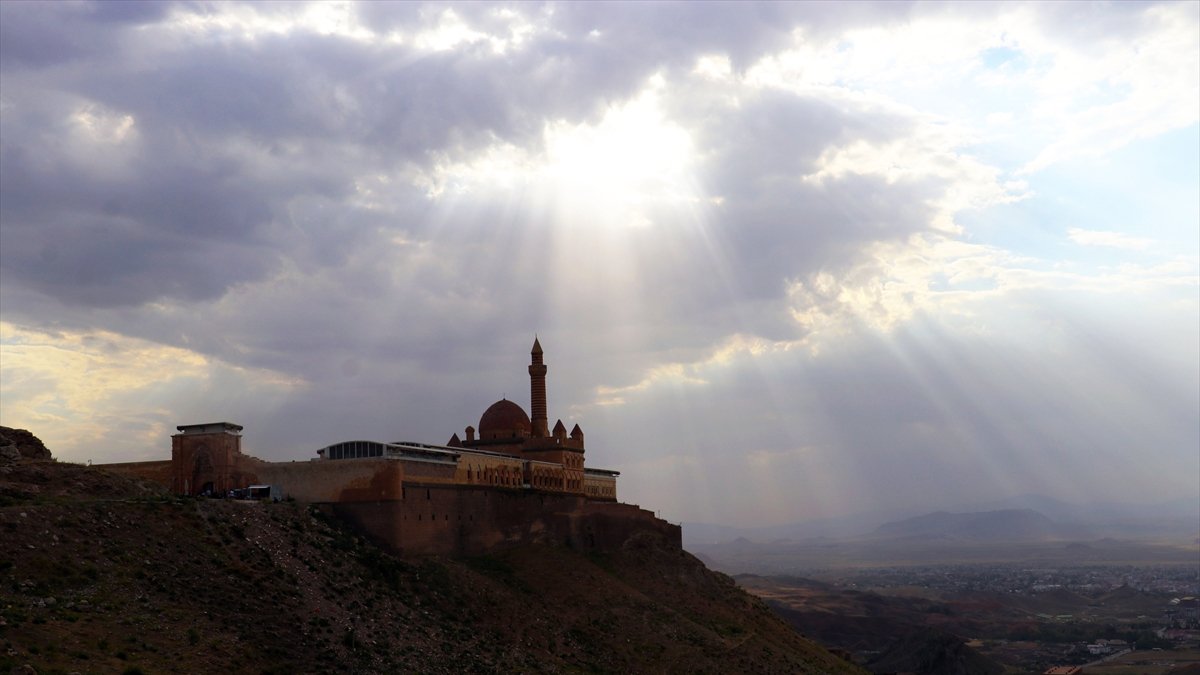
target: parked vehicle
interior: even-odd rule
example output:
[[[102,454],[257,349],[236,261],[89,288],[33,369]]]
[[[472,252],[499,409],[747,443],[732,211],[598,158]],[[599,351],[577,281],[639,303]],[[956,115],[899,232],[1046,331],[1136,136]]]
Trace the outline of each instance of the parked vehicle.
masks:
[[[281,497],[279,488],[275,485],[250,485],[246,490],[246,498],[253,500],[270,500],[274,502],[280,501]]]

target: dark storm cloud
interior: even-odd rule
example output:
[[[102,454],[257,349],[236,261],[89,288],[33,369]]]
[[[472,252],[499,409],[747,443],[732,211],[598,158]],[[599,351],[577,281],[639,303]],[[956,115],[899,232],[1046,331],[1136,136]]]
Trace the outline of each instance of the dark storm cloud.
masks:
[[[529,47],[498,57],[482,46],[439,53],[363,46],[338,37],[296,34],[229,43],[184,39],[181,46],[114,27],[162,20],[168,12],[84,5],[54,10],[32,5],[7,6],[9,28],[56,26],[78,44],[98,44],[87,63],[68,64],[51,75],[33,76],[21,67],[38,59],[19,50],[4,61],[9,104],[3,149],[6,282],[31,284],[69,304],[130,305],[161,298],[208,299],[235,284],[262,278],[276,269],[272,256],[259,257],[258,247],[272,246],[286,259],[309,243],[314,251],[344,250],[363,235],[356,227],[370,217],[343,206],[300,231],[288,221],[298,217],[291,202],[319,195],[333,204],[349,196],[354,175],[412,165],[427,166],[438,157],[464,158],[497,141],[537,147],[545,121],[595,119],[606,103],[629,97],[658,69],[689,69],[697,56],[716,50],[747,62],[784,43],[790,32],[784,6],[713,5],[698,13],[684,5],[629,4],[617,12],[605,6],[572,4],[548,11],[554,30],[537,34]],[[776,192],[829,143],[856,131],[837,109],[776,94],[755,102],[744,127],[729,115],[702,138],[715,149],[711,188],[736,197],[726,219],[735,260],[755,293],[779,294],[779,278],[803,251],[769,241],[774,232],[793,232],[797,241],[812,229],[778,221],[815,205],[800,188],[775,205],[757,202],[762,193]],[[99,104],[109,115],[132,117],[141,146],[124,176],[93,166],[90,171],[56,157],[71,105]],[[441,6],[414,8],[368,5],[358,9],[378,29],[438,14]],[[841,233],[870,222],[833,201],[828,206],[847,210],[805,220]],[[456,6],[470,20],[496,24],[494,7]],[[230,251],[214,260],[216,238],[227,247],[246,244],[246,256]],[[177,242],[174,267],[159,262],[170,243]],[[763,250],[783,259],[763,266],[754,258]],[[392,228],[421,231],[420,221],[392,222]],[[105,51],[115,30],[122,35],[123,48]],[[583,40],[592,29],[601,31],[601,39]],[[81,292],[73,287],[85,278],[91,287]],[[822,252],[810,243],[804,250],[816,257]],[[291,13],[293,6],[266,9]]]
[[[239,299],[220,326],[174,314],[134,321],[143,335],[237,361],[323,380],[336,375],[347,359],[442,361],[498,334],[565,322],[579,327],[563,337],[592,348],[611,314],[604,305],[626,300],[581,283],[568,303],[544,299],[551,279],[544,258],[554,226],[535,214],[487,201],[438,215],[419,191],[392,184],[386,214],[350,206],[354,177],[465,157],[498,141],[537,149],[547,120],[596,121],[607,104],[629,98],[657,71],[683,83],[698,56],[725,52],[739,69],[786,43],[796,20],[810,20],[809,33],[851,17],[808,6],[708,4],[702,13],[685,4],[514,6],[514,11],[552,26],[499,57],[483,44],[432,54],[305,33],[216,41],[122,33],[122,48],[35,78],[20,59],[5,61],[11,111],[5,114],[3,158],[5,287],[28,286],[68,304],[127,307],[161,299],[210,300],[295,264],[303,272],[295,288]],[[787,339],[797,330],[779,304],[787,279],[852,260],[862,242],[900,236],[920,226],[923,210],[907,213],[910,187],[860,177],[821,187],[798,182],[824,150],[853,138],[885,140],[905,132],[904,120],[786,93],[760,93],[735,108],[695,87],[671,106],[690,126],[705,157],[699,176],[706,192],[726,200],[703,233],[630,235],[643,308],[631,329],[645,336],[642,357],[594,364],[621,384],[636,380],[645,362],[696,357],[733,330]],[[110,117],[131,116],[140,146],[123,173],[76,164],[60,141],[75,106],[93,103]],[[364,4],[356,9],[376,31],[434,25],[443,6]],[[75,11],[67,24],[82,42],[102,44],[113,28],[86,11]],[[503,32],[504,18],[491,5],[454,6],[470,24]],[[599,278],[622,263],[592,252],[580,264],[581,278]],[[8,23],[43,22],[36,9],[19,7]],[[417,247],[399,250],[387,241],[400,232]],[[264,12],[292,13],[296,6],[271,5]]]
[[[332,200],[347,196],[353,175],[378,167],[384,173],[404,164],[429,165],[435,152],[460,158],[498,139],[521,144],[536,142],[546,119],[594,114],[600,100],[625,96],[637,84],[634,79],[607,82],[579,73],[570,57],[558,58],[555,45],[500,61],[471,51],[420,55],[401,48],[385,54],[337,39],[314,36],[275,37],[231,45],[197,44],[194,48],[146,50],[129,34],[125,50],[95,55],[87,64],[69,64],[49,77],[20,68],[34,57],[19,52],[5,59],[6,108],[3,145],[6,282],[32,284],[68,303],[135,304],[163,297],[210,298],[234,283],[261,277],[272,265],[247,266],[235,256],[211,265],[211,246],[186,246],[190,241],[216,238],[256,246],[268,241],[285,253],[298,243],[284,221],[289,200],[322,195]],[[112,117],[131,116],[141,147],[124,176],[100,166],[81,168],[61,157],[72,107],[96,104]],[[165,237],[179,237],[177,272],[200,272],[199,276],[165,279],[168,269],[150,262],[126,264],[140,257],[152,258]],[[343,245],[348,232],[334,223],[357,215],[343,210],[302,235],[332,246]],[[39,6],[6,6],[8,27],[52,22]],[[109,26],[86,25],[91,13],[77,12],[65,17],[84,43],[101,42]],[[54,264],[77,266],[82,251],[92,251],[82,276]],[[28,255],[46,247],[67,250],[42,256],[36,266]],[[71,287],[84,278],[94,286],[81,295]],[[587,81],[590,96],[578,96],[578,81]],[[116,216],[124,220],[119,228],[104,222]],[[420,223],[407,221],[401,228],[420,228]]]
[[[155,22],[164,17],[171,8],[171,2],[120,1],[104,2],[41,2],[14,0],[0,5],[0,68],[25,67],[45,67],[82,59],[108,56],[118,48],[125,29]]]

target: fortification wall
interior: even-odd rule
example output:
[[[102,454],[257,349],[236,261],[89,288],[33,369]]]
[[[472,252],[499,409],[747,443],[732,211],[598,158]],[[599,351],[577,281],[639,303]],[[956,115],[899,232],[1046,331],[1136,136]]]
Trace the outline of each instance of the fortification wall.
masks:
[[[306,502],[355,501],[368,501],[396,499],[400,496],[403,473],[398,462],[377,458],[363,458],[350,460],[295,462],[284,463],[264,462],[256,471],[255,479],[256,483],[280,486],[283,496]]]
[[[650,512],[631,505],[590,501],[579,495],[532,492],[490,487],[405,484],[401,501],[356,502],[327,504],[326,508],[383,546],[403,554],[477,555],[488,551],[524,543],[552,543],[571,546],[581,550],[619,549],[633,534],[651,532],[681,548],[681,528],[657,518]]]
[[[524,463],[519,457],[508,457],[471,452],[466,450],[461,453],[454,482],[460,484],[473,484],[518,487],[524,482],[523,469]]]
[[[173,473],[172,460],[158,460],[152,461],[117,463],[96,465],[98,468],[123,475],[149,480],[160,484],[169,489],[172,487]]]
[[[584,492],[587,497],[595,500],[616,501],[616,478],[613,476],[608,476],[589,474],[584,474]]]

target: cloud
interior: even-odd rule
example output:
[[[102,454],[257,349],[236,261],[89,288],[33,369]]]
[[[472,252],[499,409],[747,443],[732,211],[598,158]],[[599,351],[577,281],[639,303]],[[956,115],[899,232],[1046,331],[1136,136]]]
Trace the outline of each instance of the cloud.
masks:
[[[1015,312],[965,338],[959,328],[925,315],[886,338],[858,332],[826,341],[821,350],[773,349],[754,355],[744,352],[721,366],[693,366],[704,387],[661,381],[626,396],[628,427],[616,429],[616,465],[636,464],[645,449],[668,448],[700,459],[717,482],[705,490],[668,492],[657,497],[658,506],[675,513],[720,514],[726,522],[787,522],[802,514],[840,513],[877,508],[929,508],[931,491],[940,503],[962,503],[1029,490],[1085,502],[1095,485],[1118,480],[1133,495],[1186,493],[1195,487],[1198,399],[1190,377],[1200,363],[1145,358],[1143,349],[1178,355],[1181,342],[1199,337],[1194,330],[1176,342],[1146,331],[1114,341],[1109,337],[1082,352],[1078,345],[1087,336],[1113,336],[1115,325],[1073,312],[1068,297],[1023,292],[1010,299],[1039,309]],[[1136,315],[1149,326],[1171,313],[1168,307]],[[1018,332],[1003,330],[1008,322],[1023,324]],[[636,486],[656,479],[632,476]],[[1134,315],[1124,309],[1114,323]]]
[[[1078,22],[1075,13],[1062,13],[1047,28],[1067,28],[1069,39],[1064,50],[1061,41],[1041,31],[1034,32],[1029,43],[1051,64],[1039,83],[1041,93],[1037,114],[1053,119],[1063,133],[1021,169],[1025,173],[1037,171],[1070,158],[1092,158],[1102,156],[1135,141],[1195,124],[1200,118],[1200,65],[1194,58],[1179,58],[1200,43],[1200,8],[1186,4],[1157,4],[1131,15],[1123,27],[1109,23],[1116,15],[1103,15],[1099,20]]]
[[[0,395],[6,419],[17,420],[40,436],[60,460],[79,462],[118,459],[128,461],[162,458],[164,441],[172,432],[182,408],[211,419],[232,417],[250,409],[259,411],[304,386],[304,382],[286,375],[225,364],[184,349],[168,347],[106,331],[87,332],[50,332],[0,322],[0,349],[4,362],[4,377]],[[197,392],[206,392],[198,408],[190,403]]]
[[[1069,240],[1084,246],[1096,246],[1109,247],[1132,250],[1145,250],[1153,244],[1151,240],[1131,236],[1116,232],[1087,230],[1080,228],[1071,228],[1068,232]]]
[[[1064,219],[1054,205],[1072,198],[1044,177],[1195,122],[1194,61],[1168,55],[1196,52],[1192,5],[1130,5],[1082,13],[1075,6],[887,4],[218,4],[0,3],[0,299],[5,323],[4,422],[48,427],[56,448],[80,457],[101,439],[111,458],[160,454],[172,425],[224,417],[247,426],[247,449],[270,458],[299,458],[344,437],[443,441],[503,395],[523,396],[525,353],[536,331],[548,353],[552,415],[573,415],[589,434],[589,462],[620,468],[631,499],[660,501],[674,512],[749,521],[845,507],[845,494],[873,491],[880,503],[920,500],[949,481],[962,490],[1029,491],[1039,475],[1143,445],[1158,448],[1144,466],[1169,470],[1187,441],[1194,368],[1197,260],[1174,252],[1151,221],[1129,235],[1098,213]],[[1120,175],[1100,161],[1092,168],[1137,200],[1163,168],[1139,165]],[[104,393],[69,375],[83,363],[115,384]],[[1191,189],[1158,193],[1157,203],[1196,201]],[[1146,368],[1143,344],[1175,366]],[[1011,219],[989,232],[978,216],[1000,213]],[[100,336],[115,348],[95,351],[85,336]],[[1089,468],[1081,491],[1107,475]],[[1108,258],[1086,257],[1099,244]]]

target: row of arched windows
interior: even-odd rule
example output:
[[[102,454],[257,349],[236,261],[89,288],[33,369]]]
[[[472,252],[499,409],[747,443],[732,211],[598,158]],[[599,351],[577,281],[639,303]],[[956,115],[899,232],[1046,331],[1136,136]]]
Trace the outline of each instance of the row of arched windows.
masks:
[[[467,483],[477,483],[491,485],[518,486],[523,485],[522,472],[518,467],[502,466],[498,467],[469,467],[467,471]]]
[[[327,458],[332,459],[347,459],[367,457],[379,457],[384,455],[384,444],[371,441],[349,441],[332,445],[327,448]]]
[[[587,484],[585,487],[585,493],[590,496],[605,497],[615,497],[615,487],[601,484]]]
[[[561,473],[553,470],[534,470],[531,476],[531,487],[537,488],[561,490],[563,487],[564,481]]]

